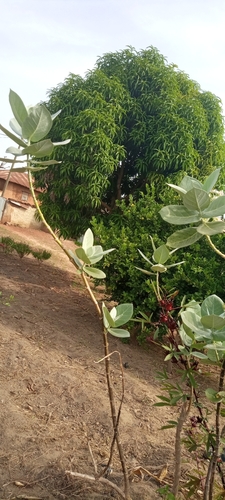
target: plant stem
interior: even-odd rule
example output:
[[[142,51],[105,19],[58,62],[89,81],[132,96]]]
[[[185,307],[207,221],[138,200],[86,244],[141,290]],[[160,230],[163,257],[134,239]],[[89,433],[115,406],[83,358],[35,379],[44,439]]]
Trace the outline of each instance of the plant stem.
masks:
[[[209,235],[206,235],[206,237],[211,247],[218,255],[224,259],[225,259],[225,254],[222,253],[213,243]]]
[[[190,411],[192,405],[193,393],[193,388],[191,385],[191,389],[189,401],[187,400],[184,401],[181,410],[176,430],[175,445],[175,459],[174,480],[172,490],[172,492],[175,498],[177,498],[181,473],[181,435],[183,428],[184,425]]]
[[[220,401],[217,405],[216,410],[216,439],[214,452],[211,459],[212,463],[210,478],[209,483],[209,500],[212,500],[213,496],[213,490],[215,474],[216,467],[218,455],[219,455],[220,437],[220,415],[221,403]],[[225,360],[224,358],[222,365],[220,373],[219,385],[218,392],[222,391],[223,390],[225,371]]]
[[[11,174],[13,170],[13,168],[16,162],[16,157],[15,155],[11,166],[9,170],[8,175],[3,188],[2,195],[0,196],[4,197],[4,195],[7,189],[10,179]]]
[[[36,208],[41,219],[45,226],[53,237],[54,239],[64,252],[72,263],[74,264],[74,262],[69,253],[60,240],[54,232],[51,227],[47,222],[41,210],[37,200],[33,186],[32,177],[31,173],[28,169],[28,175],[29,185],[34,202]]]
[[[122,468],[124,478],[124,482],[125,500],[131,500],[129,492],[130,488],[127,468],[126,467],[125,460],[121,443],[120,438],[118,424],[118,419],[116,414],[116,410],[113,390],[111,382],[110,373],[110,362],[109,353],[108,338],[107,331],[103,327],[103,338],[105,357],[105,367],[107,383],[111,412],[111,416],[113,424],[115,440],[116,440],[118,451]]]
[[[105,367],[109,398],[110,402],[111,412],[111,416],[113,424],[114,434],[111,451],[112,454],[113,449],[114,441],[116,441],[121,464],[122,469],[124,477],[125,500],[131,500],[129,492],[129,480],[122,447],[120,439],[118,426],[122,403],[120,405],[119,409],[118,416],[116,414],[116,410],[113,390],[110,377],[110,364],[108,343],[107,332],[103,327],[103,337],[105,357]],[[32,194],[35,206],[42,221],[45,225],[54,239],[64,252],[76,268],[76,265],[69,253],[47,222],[41,210],[39,205],[34,191],[31,173],[28,169],[28,176],[30,189]],[[89,294],[91,299],[95,306],[100,319],[102,322],[102,316],[101,309],[91,289],[86,276],[84,272],[82,272],[81,275],[86,288]],[[29,166],[29,157],[27,157],[27,163]],[[123,395],[122,397],[122,401],[123,403]],[[102,480],[103,478],[98,479]]]

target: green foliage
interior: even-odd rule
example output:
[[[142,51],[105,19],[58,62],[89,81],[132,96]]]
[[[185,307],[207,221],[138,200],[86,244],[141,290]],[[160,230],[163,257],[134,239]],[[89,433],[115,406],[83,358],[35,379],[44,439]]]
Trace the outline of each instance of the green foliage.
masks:
[[[63,160],[63,166],[50,167],[45,171],[37,174],[36,181],[39,186],[47,190],[41,195],[43,213],[47,216],[53,228],[59,229],[64,236],[77,237],[86,230],[93,214],[116,211],[116,201],[122,198],[128,199],[131,193],[136,200],[140,191],[144,190],[145,184],[160,174],[167,176],[182,170],[190,174],[196,173],[202,175],[221,165],[224,159],[223,122],[220,99],[208,92],[202,92],[199,85],[173,65],[168,64],[165,58],[153,46],[139,52],[130,47],[119,52],[106,54],[98,60],[93,70],[88,72],[85,78],[70,73],[64,83],[51,90],[46,105],[52,114],[60,107],[62,111],[61,120],[55,122],[49,134],[53,142],[61,138],[71,138],[71,142],[67,149],[55,151],[50,157]]]
[[[49,252],[46,250],[41,251],[43,250],[32,250],[31,253],[38,261],[42,261],[47,260],[51,257],[51,252]]]
[[[46,166],[58,164],[60,162],[53,159],[36,161],[35,158],[42,158],[45,156],[50,156],[53,152],[55,146],[60,145],[68,144],[70,140],[54,143],[49,139],[44,139],[52,127],[53,121],[60,112],[59,111],[51,115],[47,108],[42,104],[26,107],[19,95],[10,89],[9,100],[14,117],[10,121],[10,126],[14,133],[0,125],[0,130],[8,137],[16,143],[19,147],[10,146],[6,151],[6,152],[15,156],[13,160],[6,158],[0,158],[0,160],[13,164],[12,165],[14,172],[18,171],[22,172],[30,170],[31,172],[45,169]],[[25,160],[20,157],[26,156],[27,163],[26,167],[16,167],[13,165],[24,163]],[[32,154],[32,160],[30,157]]]
[[[183,205],[170,205],[162,208],[160,214],[163,219],[171,224],[182,225],[199,222],[198,226],[191,227],[177,231],[170,236],[167,240],[167,245],[173,248],[180,248],[188,246],[194,243],[204,236],[210,237],[212,235],[223,233],[225,230],[225,223],[221,220],[210,220],[210,219],[225,215],[225,196],[219,196],[215,199],[211,199],[210,192],[217,181],[221,169],[217,169],[205,180],[204,184],[193,178],[186,176],[183,178],[179,186],[169,184],[174,190],[180,194]]]
[[[35,258],[40,261],[47,260],[51,257],[51,253],[45,250],[33,250],[29,245],[24,243],[18,242],[9,237],[2,237],[1,240],[0,244],[2,248],[5,253],[11,253],[14,251],[16,251],[18,255],[22,258],[26,255],[32,254],[34,258]]]
[[[136,202],[131,196],[128,205],[124,201],[119,203],[118,212],[100,219],[94,218],[92,224],[93,230],[100,243],[105,247],[113,246],[116,251],[106,256],[101,267],[106,274],[106,287],[113,300],[124,302],[133,302],[136,314],[140,311],[147,313],[154,312],[158,307],[156,297],[151,282],[155,280],[154,276],[145,277],[137,268],[143,267],[144,262],[137,250],[139,247],[151,262],[152,254],[150,235],[152,236],[157,247],[163,244],[169,234],[170,227],[160,218],[158,213],[163,204],[177,200],[175,192],[166,187],[160,189],[160,198],[157,193],[153,184],[151,188],[147,186],[147,193]],[[181,266],[175,267],[160,275],[160,285],[168,292],[178,290],[179,294],[175,301],[179,305],[183,296],[186,295],[188,301],[193,298],[197,301],[202,301],[208,294],[217,293],[225,301],[225,262],[211,250],[209,245],[201,240],[195,244],[195,252],[183,248],[170,257],[171,263],[176,263],[177,259],[184,262]],[[217,235],[214,240],[223,248],[223,235]],[[145,270],[151,272],[151,265],[146,263]]]

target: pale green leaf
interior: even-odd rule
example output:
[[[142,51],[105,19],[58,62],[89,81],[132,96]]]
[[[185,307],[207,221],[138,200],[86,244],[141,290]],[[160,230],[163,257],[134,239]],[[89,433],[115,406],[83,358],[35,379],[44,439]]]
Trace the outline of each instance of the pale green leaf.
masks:
[[[186,261],[183,261],[176,263],[165,266],[167,267],[167,269],[174,267],[175,267],[184,263]]]
[[[154,264],[151,268],[152,271],[156,272],[163,273],[167,271],[167,267],[163,266],[165,265],[159,264]]]
[[[219,196],[219,197],[212,200],[208,208],[202,213],[202,217],[205,218],[209,218],[221,216],[225,214],[225,196],[223,195],[224,196]]]
[[[190,311],[186,310],[188,311],[181,312],[181,317],[183,322],[189,329],[202,338],[210,339],[211,337],[211,331],[207,332],[203,326],[201,322],[201,318],[194,313],[196,312],[189,310]]]
[[[22,147],[26,147],[26,142],[25,142],[21,139],[15,135],[10,131],[8,130],[0,124],[0,129],[3,133],[17,144]]]
[[[24,163],[24,160],[15,160],[15,158],[0,158],[0,162],[1,161],[4,163]],[[14,168],[13,169],[14,171]]]
[[[224,304],[221,298],[214,294],[213,294],[209,296],[202,302],[201,309],[201,315],[203,316],[210,315],[214,314],[219,316],[223,314],[225,310],[224,308]]]
[[[197,227],[197,230],[200,234],[205,235],[209,235],[209,236],[222,233],[225,231],[225,223],[222,221],[214,221],[210,222],[205,222]]]
[[[82,243],[82,247],[85,251],[89,248],[93,246],[94,241],[94,237],[92,232],[90,228],[88,228],[85,233],[83,239]]]
[[[50,113],[44,105],[39,104],[29,109],[29,113],[26,119],[22,124],[22,133],[24,138],[28,139],[32,142],[39,142],[48,134],[51,129],[52,125],[52,119]]]
[[[12,111],[15,118],[16,119],[20,126],[22,126],[22,124],[25,120],[27,118],[28,114],[27,110],[22,100],[17,93],[16,93],[10,89],[9,96],[9,100]]]
[[[136,269],[142,272],[147,275],[153,275],[155,274],[142,268],[140,268],[136,266],[135,267]]]
[[[186,192],[191,190],[193,188],[197,188],[202,189],[203,186],[201,182],[194,178],[187,176],[185,176],[182,180],[179,186],[185,190]]]
[[[153,263],[144,255],[140,249],[138,249],[138,251],[143,258],[151,265],[153,265]]]
[[[121,338],[128,338],[130,337],[130,333],[126,330],[125,329],[113,328],[109,328],[108,331],[110,334],[116,337]]]
[[[197,228],[193,227],[191,228],[185,228],[185,229],[174,232],[167,240],[167,244],[169,247],[176,248],[180,248],[188,246],[195,243],[195,242],[199,240],[202,236],[201,234],[197,232]]]
[[[61,109],[55,113],[51,115],[52,121],[60,114],[62,110]]]
[[[202,324],[205,328],[213,330],[218,330],[222,329],[225,325],[225,318],[223,318],[214,314],[210,314],[212,315],[202,316],[201,321]]]
[[[35,156],[36,158],[40,158],[45,156],[49,156],[52,152],[54,148],[53,144],[50,139],[46,139],[44,140],[26,147],[22,150],[23,152],[23,154]]]
[[[32,161],[31,159],[32,164],[43,165],[48,166],[57,164],[61,164],[63,162],[55,160],[50,160],[36,161],[32,159]]]
[[[118,327],[125,324],[126,323],[132,318],[133,312],[133,304],[129,303],[125,303],[127,304],[121,304],[115,307],[116,312],[116,316],[114,318],[115,327]]]
[[[209,175],[209,176],[205,181],[203,185],[203,189],[207,192],[209,193],[212,190],[216,183],[220,173],[221,168],[218,168]]]
[[[103,319],[104,325],[107,330],[108,330],[109,327],[113,327],[115,326],[113,318],[112,318],[110,313],[104,303],[104,302],[102,303]]]
[[[11,155],[18,156],[24,156],[23,150],[18,148],[16,148],[12,146],[9,146],[11,147],[7,148],[6,153],[13,154]]]
[[[164,207],[160,210],[160,214],[163,219],[171,224],[177,225],[181,225],[198,222],[202,219],[201,218],[199,212],[195,211],[191,211],[189,210],[185,207],[181,205],[170,205],[165,207]]]
[[[69,139],[62,141],[58,142],[54,142],[53,145],[56,146],[61,146],[66,145],[71,142],[71,139]]]
[[[193,211],[197,210],[197,211],[201,212],[206,209],[209,205],[210,203],[210,197],[208,193],[202,189],[194,188],[190,189],[186,194],[182,195],[183,203],[185,207],[189,210]]]
[[[81,262],[73,251],[69,249],[68,252],[71,258],[72,259],[73,259],[77,267],[80,269],[82,268],[82,264]]]
[[[218,396],[217,391],[211,388],[207,388],[209,389],[206,389],[205,394],[208,400],[213,403],[217,403],[221,402],[223,398],[220,398],[220,396]]]
[[[157,248],[154,252],[153,257],[156,263],[157,262],[158,264],[162,264],[166,263],[170,256],[170,253],[166,245],[161,245],[161,246]]]
[[[86,254],[83,248],[80,247],[76,249],[75,252],[78,258],[82,260],[85,264],[89,264],[91,263],[90,260]]]
[[[20,136],[18,137],[22,137],[22,129],[21,127],[15,118],[12,118],[9,123],[10,126],[13,131],[18,135]]]
[[[187,191],[181,187],[173,184],[166,184],[180,194],[185,194]]]
[[[83,266],[85,267],[83,269],[85,273],[86,273],[90,276],[96,279],[104,279],[106,276],[104,272],[100,270],[95,268]]]

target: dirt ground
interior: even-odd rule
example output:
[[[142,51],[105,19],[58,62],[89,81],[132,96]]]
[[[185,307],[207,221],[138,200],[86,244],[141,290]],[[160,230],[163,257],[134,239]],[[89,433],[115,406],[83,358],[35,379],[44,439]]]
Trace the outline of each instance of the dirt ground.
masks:
[[[32,257],[20,258],[13,254],[7,255],[0,250],[1,267],[0,296],[0,328],[1,332],[0,367],[1,376],[0,399],[1,452],[0,457],[0,499],[15,499],[66,500],[79,498],[83,500],[106,500],[112,498],[119,498],[116,492],[104,485],[98,485],[71,478],[65,471],[73,471],[93,475],[94,469],[89,450],[88,441],[100,472],[108,457],[112,431],[104,370],[104,363],[95,363],[103,357],[101,326],[93,305],[86,293],[74,268],[49,234],[40,231],[0,225],[0,237],[8,235],[16,240],[27,242],[34,248],[45,248],[53,253],[51,259],[41,264]],[[127,345],[110,336],[110,351],[119,350],[127,367],[124,371],[126,391],[120,426],[121,436],[128,469],[141,465],[156,475],[164,465],[168,463],[168,473],[166,480],[170,483],[173,472],[173,429],[161,431],[161,427],[168,419],[176,420],[177,408],[153,407],[161,388],[155,377],[156,372],[164,367],[163,355],[156,345],[146,351],[134,341]],[[131,481],[132,500],[159,499],[158,483],[147,477],[140,482]],[[111,373],[118,404],[121,392],[121,376],[118,360],[115,354],[111,362]],[[122,486],[122,477],[119,459],[115,452],[110,479],[118,486]],[[69,248],[74,248],[73,242],[68,241],[64,244]]]

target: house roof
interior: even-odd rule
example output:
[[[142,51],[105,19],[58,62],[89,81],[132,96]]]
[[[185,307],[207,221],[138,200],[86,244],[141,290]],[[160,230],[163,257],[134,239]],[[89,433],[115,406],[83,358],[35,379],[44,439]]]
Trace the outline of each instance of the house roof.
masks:
[[[25,187],[29,189],[29,185],[28,176],[26,173],[21,173],[17,172],[13,173],[13,171],[10,176],[10,182]],[[8,176],[9,172],[9,170],[0,170],[0,179],[2,179],[6,180]],[[42,192],[42,189],[40,188],[35,188],[35,191]]]

